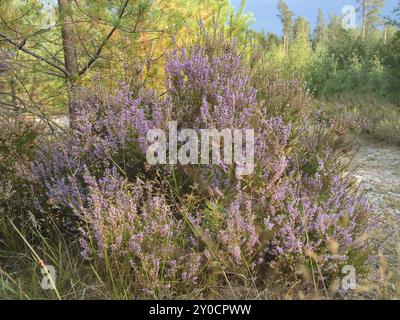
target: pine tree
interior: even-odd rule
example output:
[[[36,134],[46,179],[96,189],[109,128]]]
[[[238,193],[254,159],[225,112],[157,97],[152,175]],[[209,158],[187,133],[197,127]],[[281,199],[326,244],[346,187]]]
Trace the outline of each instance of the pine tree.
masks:
[[[369,33],[380,20],[379,16],[382,9],[384,5],[384,0],[356,0],[360,5],[358,10],[361,12],[362,20],[361,36],[363,41],[365,42],[367,37]]]
[[[278,7],[279,13],[278,17],[281,19],[283,29],[284,45],[285,52],[287,53],[289,49],[290,36],[290,32],[292,27],[292,20],[293,14],[289,9],[287,5],[284,0],[279,0]]]
[[[314,40],[314,44],[321,44],[324,42],[325,30],[325,19],[323,11],[320,9],[319,8],[317,22],[314,32],[313,39]]]

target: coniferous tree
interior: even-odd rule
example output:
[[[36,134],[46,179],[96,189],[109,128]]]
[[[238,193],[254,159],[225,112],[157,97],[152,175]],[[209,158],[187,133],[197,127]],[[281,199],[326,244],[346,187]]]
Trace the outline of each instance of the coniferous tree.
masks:
[[[286,54],[289,50],[290,34],[293,22],[292,21],[293,13],[292,13],[287,5],[284,0],[280,0],[278,4],[279,15],[278,16],[280,19],[282,23],[283,33],[284,43],[284,47]]]
[[[313,39],[314,40],[314,44],[321,44],[324,42],[325,30],[325,19],[323,11],[320,9],[319,8],[317,22],[314,32]]]
[[[142,80],[158,88],[164,84],[157,75],[165,50],[174,44],[172,38],[186,38],[197,32],[200,20],[207,27],[220,26],[229,26],[229,33],[243,43],[252,20],[249,13],[244,12],[245,1],[242,2],[242,10],[235,13],[228,0],[210,0],[198,1],[176,0],[167,1],[161,0],[42,0],[0,0],[0,46],[15,52],[18,64],[23,63],[25,67],[19,70],[18,78],[25,83],[17,83],[17,89],[11,79],[9,92],[16,92],[19,96],[17,108],[21,108],[22,101],[29,103],[30,109],[35,109],[39,101],[46,101],[44,108],[61,108],[68,105],[72,122],[78,110],[73,100],[74,93],[88,84],[90,76],[95,74],[103,78],[111,88],[121,80],[135,87],[135,80]],[[47,13],[47,8],[54,9],[51,16]],[[229,21],[231,11],[233,19]],[[35,97],[35,104],[31,99]]]
[[[380,22],[380,18],[379,16],[384,5],[384,0],[356,0],[360,5],[359,9],[357,9],[361,12],[362,22],[361,33],[362,41],[365,42],[369,34],[376,24]]]

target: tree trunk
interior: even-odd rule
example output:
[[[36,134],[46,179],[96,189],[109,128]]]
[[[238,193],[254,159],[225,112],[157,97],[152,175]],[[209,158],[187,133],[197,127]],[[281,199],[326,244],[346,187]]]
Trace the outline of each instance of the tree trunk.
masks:
[[[385,24],[384,29],[384,45],[387,45],[388,29],[388,26],[389,25]]]
[[[13,105],[17,105],[18,104],[17,97],[16,86],[16,82],[14,78],[14,77],[10,80],[10,84],[11,96]]]
[[[366,0],[363,0],[362,3],[362,14],[363,18],[362,25],[362,41],[365,42],[366,38],[366,33],[367,19],[367,15]]]
[[[287,51],[287,49],[286,51],[287,45],[286,46],[287,40],[286,32],[283,37],[284,47],[284,51],[286,55]]]
[[[285,54],[287,54],[289,50],[289,33],[287,30],[284,35],[284,50]]]
[[[74,24],[72,12],[72,0],[58,0],[59,10],[61,25],[61,32],[63,44],[64,58],[65,68],[68,73],[67,81],[68,89],[68,99],[70,122],[72,126],[76,118],[77,112],[77,105],[74,99],[76,88],[76,81],[79,75],[79,71],[76,47]]]

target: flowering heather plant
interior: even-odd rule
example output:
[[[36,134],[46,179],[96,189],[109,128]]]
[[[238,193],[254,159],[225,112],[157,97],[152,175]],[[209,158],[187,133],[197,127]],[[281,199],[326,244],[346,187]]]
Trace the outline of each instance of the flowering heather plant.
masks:
[[[12,218],[25,221],[26,215],[31,209],[31,203],[28,197],[32,197],[31,188],[26,177],[29,171],[29,165],[27,165],[36,155],[40,134],[42,127],[34,122],[0,115],[0,207],[3,208],[5,213],[14,212],[20,213]]]
[[[339,264],[352,264],[352,253],[358,249],[360,254],[368,248],[367,233],[371,224],[369,220],[370,209],[364,198],[350,191],[349,182],[338,177],[325,177],[321,176],[312,178],[293,178],[279,189],[281,201],[270,201],[267,205],[263,203],[257,203],[260,207],[264,205],[269,214],[264,221],[266,227],[273,231],[273,236],[266,249],[266,256],[270,257],[272,265],[278,265],[278,269],[286,270],[287,262],[291,260],[297,263],[305,262],[309,258],[318,264],[323,275],[321,281],[331,280],[330,276],[337,275]],[[276,192],[271,198],[277,197]],[[334,248],[330,245],[335,242]]]
[[[224,225],[217,235],[217,239],[228,254],[231,260],[236,264],[241,265],[245,262],[250,261],[255,250],[259,244],[259,235],[257,231],[255,209],[254,211],[252,200],[239,189],[238,193],[232,203],[227,208],[226,216],[224,218]]]
[[[187,229],[179,216],[167,202],[164,195],[160,194],[151,182],[145,182],[138,179],[132,184],[118,174],[118,170],[114,168],[106,171],[104,177],[98,179],[88,174],[84,178],[89,190],[87,205],[74,211],[80,217],[81,225],[80,229],[82,253],[85,258],[91,258],[98,256],[103,259],[110,259],[114,264],[128,261],[133,271],[134,282],[142,292],[143,296],[157,297],[161,292],[164,297],[170,295],[181,286],[193,285],[197,282],[199,269],[202,265],[202,255],[196,247],[191,248],[190,239],[187,233]],[[116,265],[114,271],[119,270]]]
[[[251,86],[249,77],[246,72],[246,68],[237,52],[235,45],[230,45],[229,49],[219,55],[212,54],[212,49],[206,45],[205,47],[193,46],[188,49],[184,48],[173,50],[167,58],[166,73],[166,81],[167,93],[172,102],[174,114],[183,127],[195,126],[199,128],[219,129],[232,128],[238,129],[252,127],[250,122],[256,102],[256,90]]]
[[[68,137],[62,137],[62,140],[46,145],[39,150],[37,159],[32,165],[33,172],[46,188],[48,197],[53,206],[59,209],[67,207],[71,209],[81,206],[87,192],[84,181],[85,172],[89,172],[97,177],[101,177],[104,172],[112,167],[119,168],[120,172],[127,177],[134,178],[137,173],[145,170],[145,154],[147,147],[146,134],[150,128],[163,128],[163,119],[168,111],[168,106],[164,106],[161,101],[157,101],[154,93],[145,93],[139,98],[134,99],[127,87],[123,86],[121,90],[112,95],[104,93],[102,87],[95,90],[83,89],[75,98],[81,107],[73,130]]]
[[[202,44],[172,51],[167,57],[166,72],[166,94],[161,97],[147,91],[134,98],[127,86],[113,94],[105,94],[104,90],[84,91],[74,98],[81,106],[76,125],[69,137],[42,148],[33,166],[36,178],[44,186],[49,203],[61,213],[73,215],[69,220],[79,231],[83,253],[86,258],[127,259],[139,286],[152,295],[162,292],[173,295],[177,291],[176,283],[207,283],[207,279],[222,283],[240,274],[266,285],[264,272],[270,268],[287,279],[296,280],[299,276],[299,265],[306,265],[322,285],[333,280],[342,264],[362,263],[369,244],[366,235],[371,225],[369,207],[353,188],[351,179],[345,176],[337,160],[342,153],[340,124],[312,126],[306,109],[310,97],[300,82],[272,79],[258,95],[252,85],[247,66],[233,45],[209,39]],[[255,144],[255,172],[249,176],[237,178],[226,165],[148,168],[145,156],[147,146],[146,135],[150,128],[166,129],[168,120],[178,120],[178,127],[200,129],[228,129],[254,128],[257,134]]]
[[[312,95],[310,93],[306,88],[306,84],[301,80],[297,79],[289,79],[279,78],[279,72],[277,72],[269,75],[259,92],[262,111],[264,113],[269,117],[282,117],[285,121],[294,122],[302,121],[306,117],[310,107]]]
[[[369,244],[367,236],[374,223],[371,218],[371,210],[364,197],[358,195],[353,188],[351,178],[339,175],[331,170],[343,170],[331,159],[336,156],[328,145],[324,148],[312,142],[315,137],[319,142],[328,139],[325,132],[316,133],[297,124],[297,131],[293,130],[293,124],[285,124],[282,118],[264,118],[260,123],[256,144],[256,171],[249,181],[244,181],[242,188],[250,202],[245,208],[253,207],[252,218],[253,242],[252,252],[257,253],[248,257],[247,264],[255,266],[267,264],[287,279],[294,280],[296,273],[290,272],[302,264],[308,265],[317,264],[319,271],[317,278],[323,283],[330,283],[337,274],[339,265],[354,263],[354,254],[357,250],[357,257],[367,259]],[[314,149],[310,152],[310,146],[296,137],[298,131],[303,132],[304,138],[308,136]],[[235,247],[233,254],[237,263],[245,251]],[[242,218],[247,217],[250,210],[241,208],[240,214]],[[226,243],[235,244],[231,236]],[[237,217],[237,209],[230,212]],[[310,161],[315,168],[310,169]],[[244,225],[241,230],[249,230]],[[230,229],[236,230],[231,223]],[[317,160],[314,165],[314,156]],[[333,141],[333,135],[329,135]]]
[[[245,129],[253,127],[252,123],[255,113],[255,108],[257,104],[257,93],[251,83],[247,68],[239,54],[236,44],[225,41],[221,36],[212,36],[205,34],[201,41],[188,47],[176,48],[167,54],[166,73],[166,95],[171,107],[173,117],[178,123],[178,127],[199,129]],[[211,165],[207,167],[198,168],[184,174],[198,177],[191,183],[198,184],[198,180],[209,181],[213,188],[219,188],[223,185],[232,184],[234,179],[235,165],[229,165],[221,161],[220,165]]]

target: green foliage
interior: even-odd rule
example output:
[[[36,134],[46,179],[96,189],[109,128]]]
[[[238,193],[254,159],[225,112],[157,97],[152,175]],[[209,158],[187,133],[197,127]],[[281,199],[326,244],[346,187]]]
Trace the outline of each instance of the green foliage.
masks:
[[[396,37],[387,34],[388,45],[384,45],[383,32],[369,35],[368,41],[363,41],[359,34],[358,30],[345,30],[339,25],[340,21],[336,17],[332,17],[326,32],[326,40],[323,46],[319,45],[314,50],[305,73],[305,77],[310,87],[317,95],[322,96],[338,95],[343,93],[350,92],[357,95],[374,95],[382,99],[395,102],[399,100],[396,91],[397,73],[398,67],[396,54],[399,50],[399,46],[396,46]]]
[[[323,11],[320,9],[319,9],[317,21],[317,23],[314,31],[313,38],[314,45],[322,45],[325,39],[325,20]]]
[[[284,1],[279,1],[278,8],[283,28],[284,40],[283,48],[281,49],[272,35],[255,35],[255,40],[261,47],[266,49],[263,55],[266,68],[273,66],[284,77],[288,79],[299,78],[305,79],[310,90],[319,96],[327,96],[338,95],[349,92],[358,95],[373,95],[390,102],[399,102],[399,54],[400,50],[399,37],[393,27],[387,25],[384,32],[378,25],[382,20],[378,19],[382,1],[360,1],[364,5],[366,38],[359,29],[345,30],[342,26],[342,17],[331,15],[329,23],[325,26],[323,11],[319,10],[317,24],[311,42],[309,22],[300,16],[293,21],[293,14]]]
[[[389,44],[385,53],[384,61],[388,68],[389,81],[388,82],[390,90],[393,96],[395,96],[396,100],[400,102],[400,32],[397,32],[395,36],[391,40]]]
[[[384,5],[384,0],[357,0],[360,6],[359,11],[361,12],[362,22],[362,38],[364,42],[370,33],[376,25],[382,21],[380,16],[381,10]]]
[[[20,223],[25,226],[27,224],[29,215],[32,208],[33,201],[32,185],[26,175],[29,170],[29,161],[34,158],[38,146],[42,128],[41,126],[30,121],[0,116],[0,213],[4,219],[8,217]]]

